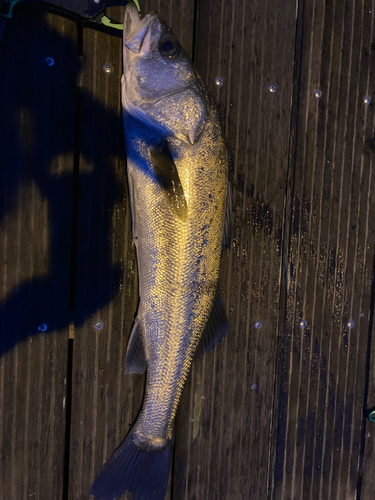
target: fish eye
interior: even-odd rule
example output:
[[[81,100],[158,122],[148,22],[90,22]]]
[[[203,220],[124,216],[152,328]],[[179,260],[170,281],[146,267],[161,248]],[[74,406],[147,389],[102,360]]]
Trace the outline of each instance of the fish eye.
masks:
[[[161,54],[169,58],[173,58],[179,55],[180,51],[180,46],[177,40],[173,37],[169,36],[169,37],[163,39],[160,44],[160,50]]]

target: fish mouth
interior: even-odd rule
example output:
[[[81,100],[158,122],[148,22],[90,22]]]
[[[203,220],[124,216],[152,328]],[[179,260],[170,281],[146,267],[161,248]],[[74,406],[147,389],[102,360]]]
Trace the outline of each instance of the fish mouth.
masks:
[[[139,52],[144,45],[149,45],[145,48],[149,50],[150,34],[149,28],[158,15],[157,11],[151,12],[142,19],[134,2],[129,2],[126,6],[125,10],[123,28],[123,40],[126,47],[133,52]]]

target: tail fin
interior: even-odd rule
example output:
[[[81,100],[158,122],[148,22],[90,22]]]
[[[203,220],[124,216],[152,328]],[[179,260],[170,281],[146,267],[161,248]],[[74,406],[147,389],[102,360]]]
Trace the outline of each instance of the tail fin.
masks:
[[[170,459],[173,441],[170,441],[166,448],[159,450],[141,447],[135,443],[132,429],[124,440],[104,466],[102,470],[93,483],[90,494],[95,496],[96,500],[113,500],[119,497],[128,491],[132,493],[134,500],[164,500],[168,483],[170,464]]]

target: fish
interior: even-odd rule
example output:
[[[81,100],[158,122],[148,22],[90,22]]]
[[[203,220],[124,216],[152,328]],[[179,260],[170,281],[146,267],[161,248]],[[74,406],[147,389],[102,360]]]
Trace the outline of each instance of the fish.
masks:
[[[229,239],[230,213],[228,206],[228,153],[216,104],[176,37],[157,12],[152,12],[141,18],[135,5],[131,1],[125,8],[123,32],[123,74],[121,80],[121,95],[127,162],[127,173],[133,242],[136,248],[140,299],[137,313],[129,338],[126,354],[126,373],[146,373],[145,392],[140,412],[127,436],[104,466],[93,483],[90,493],[100,500],[114,500],[129,490],[135,500],[163,500],[167,489],[174,438],[174,422],[182,391],[193,361],[209,351],[228,334],[229,324],[218,286],[221,254]]]

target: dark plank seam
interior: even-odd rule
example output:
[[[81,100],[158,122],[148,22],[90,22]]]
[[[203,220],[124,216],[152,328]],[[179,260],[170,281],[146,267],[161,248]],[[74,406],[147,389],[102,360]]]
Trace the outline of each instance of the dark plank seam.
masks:
[[[72,201],[71,244],[70,296],[69,299],[70,323],[74,322],[76,291],[77,253],[78,237],[78,221],[79,199],[79,175],[80,157],[81,135],[81,108],[82,94],[79,74],[76,90],[75,129],[75,136],[73,158],[73,178]],[[64,458],[63,485],[63,500],[68,500],[69,496],[69,474],[70,452],[71,422],[72,400],[73,349],[74,349],[74,339],[69,338],[68,343],[67,375],[66,378],[66,416],[65,435]],[[77,22],[77,56],[82,58],[83,54],[83,22]]]
[[[294,185],[297,149],[297,133],[299,122],[300,92],[303,41],[304,37],[304,14],[305,0],[297,0],[297,10],[294,53],[293,74],[292,107],[290,120],[289,137],[288,167],[286,174],[286,180],[284,210],[283,218],[284,222],[281,247],[281,267],[279,309],[279,331],[277,339],[278,344],[276,350],[277,354],[274,385],[273,409],[271,427],[270,456],[270,464],[268,480],[267,496],[269,499],[274,498],[274,481],[276,466],[276,459],[279,423],[279,417],[278,413],[280,396],[282,389],[282,375],[283,367],[287,360],[284,354],[285,341],[283,331],[286,317],[289,255],[291,227],[292,223],[292,210],[294,191]],[[282,453],[284,461],[284,450]]]
[[[361,434],[360,455],[360,459],[358,472],[357,491],[356,500],[361,500],[361,493],[363,473],[363,462],[365,446],[366,425],[367,417],[367,410],[369,387],[369,381],[371,358],[372,331],[373,327],[375,298],[375,255],[374,253],[373,264],[370,305],[370,314],[368,332],[367,349],[366,358],[365,381],[363,396],[363,406],[362,427]]]
[[[192,53],[192,61],[194,64],[196,53],[195,55],[196,45],[196,35],[198,27],[198,0],[194,0],[193,24],[192,48],[191,55]]]

